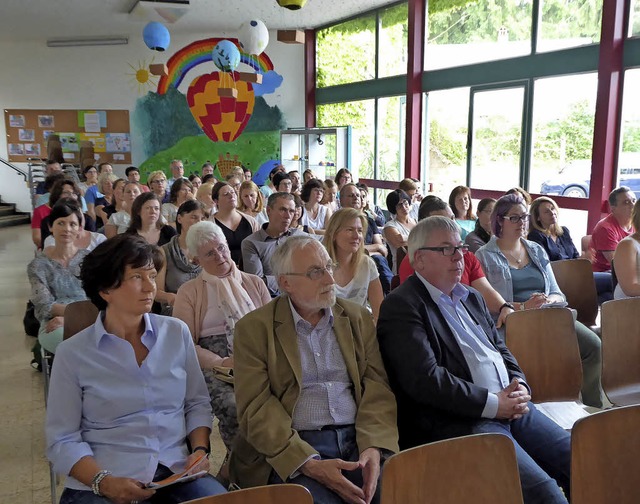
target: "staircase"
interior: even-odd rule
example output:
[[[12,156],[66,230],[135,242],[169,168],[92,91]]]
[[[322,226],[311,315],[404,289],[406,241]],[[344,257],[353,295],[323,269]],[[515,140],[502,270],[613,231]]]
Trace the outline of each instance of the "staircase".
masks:
[[[4,227],[20,225],[30,223],[30,217],[29,213],[17,212],[14,204],[3,203],[0,196],[0,228]]]

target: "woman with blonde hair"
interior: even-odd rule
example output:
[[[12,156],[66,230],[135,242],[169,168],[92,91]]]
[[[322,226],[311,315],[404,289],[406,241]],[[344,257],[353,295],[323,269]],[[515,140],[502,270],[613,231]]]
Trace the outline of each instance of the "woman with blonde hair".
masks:
[[[263,212],[264,208],[264,203],[261,192],[256,184],[251,181],[246,181],[241,184],[239,192],[239,202],[237,207],[239,211],[256,219],[258,225],[261,225],[268,220],[266,217],[266,212]]]
[[[216,182],[206,182],[201,185],[196,192],[196,200],[200,201],[204,206],[205,213],[207,218],[213,215],[217,210],[216,205],[212,198],[212,190]]]
[[[342,208],[331,216],[324,237],[323,242],[331,258],[336,264],[333,275],[335,281],[336,295],[366,307],[370,307],[375,322],[378,318],[380,306],[383,299],[383,292],[375,262],[364,252],[364,238],[367,227],[367,220],[363,213],[353,208]]]
[[[124,197],[123,201],[122,210],[112,214],[105,225],[105,234],[107,238],[111,238],[119,234],[125,233],[131,223],[131,209],[136,198],[141,194],[141,190],[139,184],[132,182],[126,182],[123,188]]]
[[[169,203],[170,199],[169,191],[167,191],[167,178],[164,172],[160,170],[149,173],[147,180],[147,184],[152,192],[154,192],[162,204]]]
[[[560,225],[558,221],[559,209],[555,201],[547,197],[539,197],[531,203],[529,219],[530,230],[527,236],[528,240],[536,242],[544,248],[551,261],[570,259],[574,259],[579,257],[579,253],[572,240],[568,229]]]
[[[325,189],[323,198],[321,204],[325,206],[333,213],[339,208],[338,201],[339,201],[338,194],[338,187],[334,180],[330,179],[326,179],[324,182]]]
[[[473,211],[473,206],[471,194],[469,188],[465,186],[456,186],[449,195],[449,205],[454,213],[456,223],[461,227],[461,237],[463,241],[467,235],[475,230],[475,225],[476,217]]]

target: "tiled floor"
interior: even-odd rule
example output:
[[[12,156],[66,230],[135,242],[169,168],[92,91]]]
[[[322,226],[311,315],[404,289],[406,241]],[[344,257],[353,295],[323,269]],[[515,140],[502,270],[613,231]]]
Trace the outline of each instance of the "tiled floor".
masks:
[[[29,285],[25,268],[34,255],[29,226],[0,228],[0,504],[46,504],[51,502],[49,471],[44,452],[45,448],[44,433],[44,403],[42,375],[29,366],[32,357],[30,350],[36,339],[24,334],[22,320],[29,294]],[[224,449],[216,428],[212,436],[212,473],[216,473],[224,455]],[[62,489],[59,485],[58,498]]]

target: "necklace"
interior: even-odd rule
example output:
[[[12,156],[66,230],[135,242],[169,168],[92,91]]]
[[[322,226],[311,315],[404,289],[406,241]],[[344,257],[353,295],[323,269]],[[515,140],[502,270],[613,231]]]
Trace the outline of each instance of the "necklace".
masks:
[[[516,256],[511,253],[513,252],[507,251],[505,249],[505,253],[518,265],[519,265],[522,263],[524,256],[522,253],[520,256],[521,257],[516,257]]]

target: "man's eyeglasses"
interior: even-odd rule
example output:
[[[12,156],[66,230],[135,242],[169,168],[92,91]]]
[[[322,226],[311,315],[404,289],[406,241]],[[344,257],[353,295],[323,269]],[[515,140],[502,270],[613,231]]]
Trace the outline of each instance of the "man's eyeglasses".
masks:
[[[416,250],[427,250],[439,252],[444,256],[453,256],[459,250],[464,256],[469,250],[469,246],[465,244],[464,245],[454,246],[429,247],[421,247]]]
[[[308,278],[313,281],[319,280],[324,276],[325,272],[333,276],[333,272],[337,265],[334,263],[329,263],[324,267],[315,267],[310,269],[305,273],[294,273],[296,272],[289,273],[285,273],[285,275],[300,276],[304,276]]]
[[[524,215],[519,215],[503,216],[502,219],[507,220],[508,220],[512,223],[516,224],[520,221],[525,222],[529,219],[529,214],[522,214]]]

